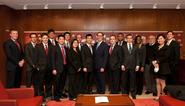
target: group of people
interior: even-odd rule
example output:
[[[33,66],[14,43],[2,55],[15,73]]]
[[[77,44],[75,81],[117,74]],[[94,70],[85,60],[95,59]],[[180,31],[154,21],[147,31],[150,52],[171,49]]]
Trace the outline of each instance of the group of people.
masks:
[[[18,31],[13,28],[10,32],[10,38],[4,44],[4,49],[7,59],[6,65],[7,73],[7,87],[9,88],[20,87],[21,81],[21,75],[22,71],[20,71],[25,64],[26,66],[26,86],[30,88],[33,84],[35,96],[42,96],[47,99],[54,97],[54,100],[58,101],[62,98],[67,98],[67,92],[70,100],[75,100],[78,94],[90,94],[95,93],[104,94],[108,88],[111,94],[116,94],[118,93],[127,94],[131,93],[131,98],[136,99],[136,95],[141,95],[143,91],[143,86],[145,82],[146,94],[153,93],[157,100],[160,95],[164,94],[163,90],[166,84],[175,84],[175,74],[180,55],[180,46],[174,38],[174,34],[173,31],[169,31],[165,34],[159,34],[157,37],[153,35],[148,35],[148,43],[144,41],[142,36],[138,35],[134,38],[132,34],[127,34],[125,37],[123,33],[116,35],[110,35],[108,43],[104,41],[104,35],[101,31],[96,34],[96,41],[93,45],[93,35],[89,34],[85,35],[85,42],[82,42],[82,34],[77,34],[73,39],[70,32],[66,32],[57,36],[56,35],[53,29],[48,30],[48,33],[42,33],[40,38],[41,42],[38,42],[38,37],[36,33],[31,33],[30,36],[31,41],[23,48],[18,40]],[[93,91],[95,86],[96,92]]]

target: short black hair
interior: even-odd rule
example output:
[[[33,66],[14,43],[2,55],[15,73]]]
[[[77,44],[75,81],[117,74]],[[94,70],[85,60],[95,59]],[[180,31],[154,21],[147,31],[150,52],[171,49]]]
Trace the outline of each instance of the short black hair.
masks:
[[[64,36],[68,34],[71,35],[71,33],[69,32],[64,32],[63,36],[64,34]]]
[[[11,28],[9,31],[10,34],[12,31],[19,31],[17,29]]]
[[[36,35],[37,37],[37,34],[35,33],[30,33],[29,35],[30,39],[32,35]]]
[[[166,36],[163,34],[159,34],[158,36],[157,34],[157,39],[160,37],[164,37],[162,38],[166,39]]]
[[[54,32],[55,34],[55,30],[53,29],[49,29],[48,32],[48,34],[52,32]]]
[[[116,39],[116,35],[112,34],[112,35],[109,36],[111,37],[115,37]]]
[[[47,33],[43,33],[42,32],[41,37],[45,36],[49,36],[48,35]]]
[[[93,37],[92,34],[86,34],[86,38],[91,36],[92,37]]]
[[[61,36],[62,37],[65,39],[65,36],[61,34],[59,35],[58,36],[58,40]]]
[[[173,31],[167,31],[167,34],[170,32],[174,35],[174,32]]]
[[[99,32],[98,31],[97,36],[99,33],[103,35],[101,36],[104,36],[104,33],[103,32]]]
[[[133,37],[132,34],[130,34],[130,33],[126,35],[126,37],[131,36]]]
[[[118,33],[118,35],[123,35],[123,33]]]

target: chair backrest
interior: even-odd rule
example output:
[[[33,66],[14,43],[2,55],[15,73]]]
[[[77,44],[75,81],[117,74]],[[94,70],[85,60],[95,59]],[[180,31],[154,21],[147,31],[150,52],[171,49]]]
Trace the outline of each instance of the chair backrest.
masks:
[[[1,81],[0,82],[0,88],[4,88],[4,87]]]
[[[9,96],[1,81],[0,82],[0,99],[8,99],[9,97]]]

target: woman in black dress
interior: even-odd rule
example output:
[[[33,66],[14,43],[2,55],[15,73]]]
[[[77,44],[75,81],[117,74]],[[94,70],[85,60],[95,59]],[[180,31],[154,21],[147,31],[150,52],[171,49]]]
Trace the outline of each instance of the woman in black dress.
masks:
[[[71,100],[75,100],[78,94],[79,90],[78,91],[79,85],[80,85],[78,81],[78,76],[80,75],[78,75],[81,70],[82,65],[81,58],[78,47],[78,42],[75,38],[71,43],[71,47],[68,53],[69,69],[68,67],[69,71],[68,69],[69,87],[69,99]]]
[[[156,59],[152,61],[152,63],[154,66],[154,70],[156,78],[157,90],[157,97],[154,99],[158,100],[158,99],[162,92],[162,96],[164,93],[163,91],[166,85],[166,81],[165,83],[167,75],[170,74],[170,70],[168,61],[169,55],[169,51],[168,46],[165,45],[165,36],[161,34],[159,36],[158,34],[157,40],[159,45],[158,46],[156,57]]]

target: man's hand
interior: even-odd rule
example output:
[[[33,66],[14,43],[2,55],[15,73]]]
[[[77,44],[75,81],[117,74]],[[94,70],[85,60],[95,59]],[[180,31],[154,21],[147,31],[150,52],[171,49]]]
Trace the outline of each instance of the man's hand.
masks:
[[[87,72],[87,68],[83,68],[83,71],[86,72]]]
[[[55,70],[52,71],[53,75],[57,75],[57,71]]]
[[[101,67],[100,72],[104,72],[104,68],[102,68]]]
[[[135,71],[139,71],[139,66],[136,66]]]
[[[125,71],[125,66],[123,65],[121,65],[121,70],[124,71]]]

